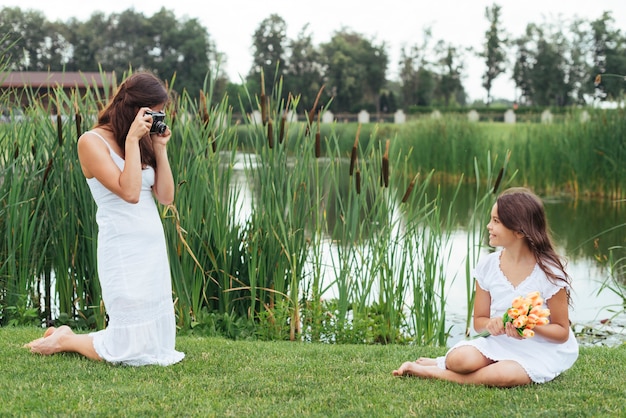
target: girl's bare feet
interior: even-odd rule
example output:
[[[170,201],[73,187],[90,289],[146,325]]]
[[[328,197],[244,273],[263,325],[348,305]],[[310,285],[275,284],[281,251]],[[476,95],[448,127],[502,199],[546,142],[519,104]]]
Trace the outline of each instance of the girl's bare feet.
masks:
[[[61,340],[65,336],[73,334],[73,332],[69,327],[64,325],[58,328],[51,327],[46,330],[43,337],[32,341],[24,346],[30,349],[31,352],[45,355],[50,355],[62,351]]]
[[[425,378],[436,378],[444,371],[436,365],[436,359],[434,364],[422,364],[418,363],[420,359],[416,360],[418,361],[412,362],[406,362],[401,365],[397,370],[394,370],[392,374],[395,376],[415,376]],[[426,360],[435,360],[433,359],[424,359]],[[426,361],[426,363],[431,363],[428,361]]]
[[[428,358],[422,357],[418,359],[414,362],[416,363],[423,366],[436,366],[437,364],[437,360],[433,358]]]
[[[49,337],[51,335],[56,331],[56,328],[54,326],[50,326],[52,327],[47,328],[45,332],[44,333],[43,338]]]

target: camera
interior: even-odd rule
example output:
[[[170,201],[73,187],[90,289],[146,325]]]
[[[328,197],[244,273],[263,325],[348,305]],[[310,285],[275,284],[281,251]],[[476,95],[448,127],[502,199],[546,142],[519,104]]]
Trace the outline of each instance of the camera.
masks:
[[[145,114],[147,115],[151,115],[153,120],[152,125],[150,129],[150,133],[164,134],[167,129],[167,125],[163,122],[165,117],[165,113],[163,112],[146,111]]]

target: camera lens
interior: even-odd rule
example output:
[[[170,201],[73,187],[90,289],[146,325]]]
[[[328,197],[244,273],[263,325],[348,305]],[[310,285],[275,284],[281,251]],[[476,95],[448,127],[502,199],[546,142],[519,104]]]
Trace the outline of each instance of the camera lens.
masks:
[[[164,122],[160,121],[156,121],[153,125],[151,131],[159,134],[163,134],[165,133],[167,129],[167,126]]]

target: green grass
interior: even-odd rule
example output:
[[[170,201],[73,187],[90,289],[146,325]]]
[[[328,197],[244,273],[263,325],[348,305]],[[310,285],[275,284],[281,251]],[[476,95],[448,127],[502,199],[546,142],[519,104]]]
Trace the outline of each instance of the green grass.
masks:
[[[178,337],[176,347],[187,354],[181,363],[166,368],[154,366],[140,368],[122,367],[90,361],[72,353],[47,357],[33,355],[21,346],[41,334],[40,328],[0,328],[0,416],[173,416],[198,417],[227,416],[290,417],[294,416],[391,417],[397,416],[554,417],[609,417],[626,416],[624,377],[626,373],[626,345],[616,348],[601,347],[581,348],[581,355],[574,367],[550,383],[510,389],[464,386],[446,382],[393,377],[390,372],[404,361],[422,356],[442,355],[446,348],[426,348],[397,345],[334,345],[282,342],[235,341],[217,338]]]

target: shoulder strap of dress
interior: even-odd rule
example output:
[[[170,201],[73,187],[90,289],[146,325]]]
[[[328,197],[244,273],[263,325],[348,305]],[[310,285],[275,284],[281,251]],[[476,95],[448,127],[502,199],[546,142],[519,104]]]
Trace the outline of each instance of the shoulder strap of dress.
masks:
[[[88,131],[85,133],[90,133],[96,136],[102,140],[106,145],[109,149],[111,151],[113,151],[109,143],[105,140],[103,136],[96,132],[92,130]]]

